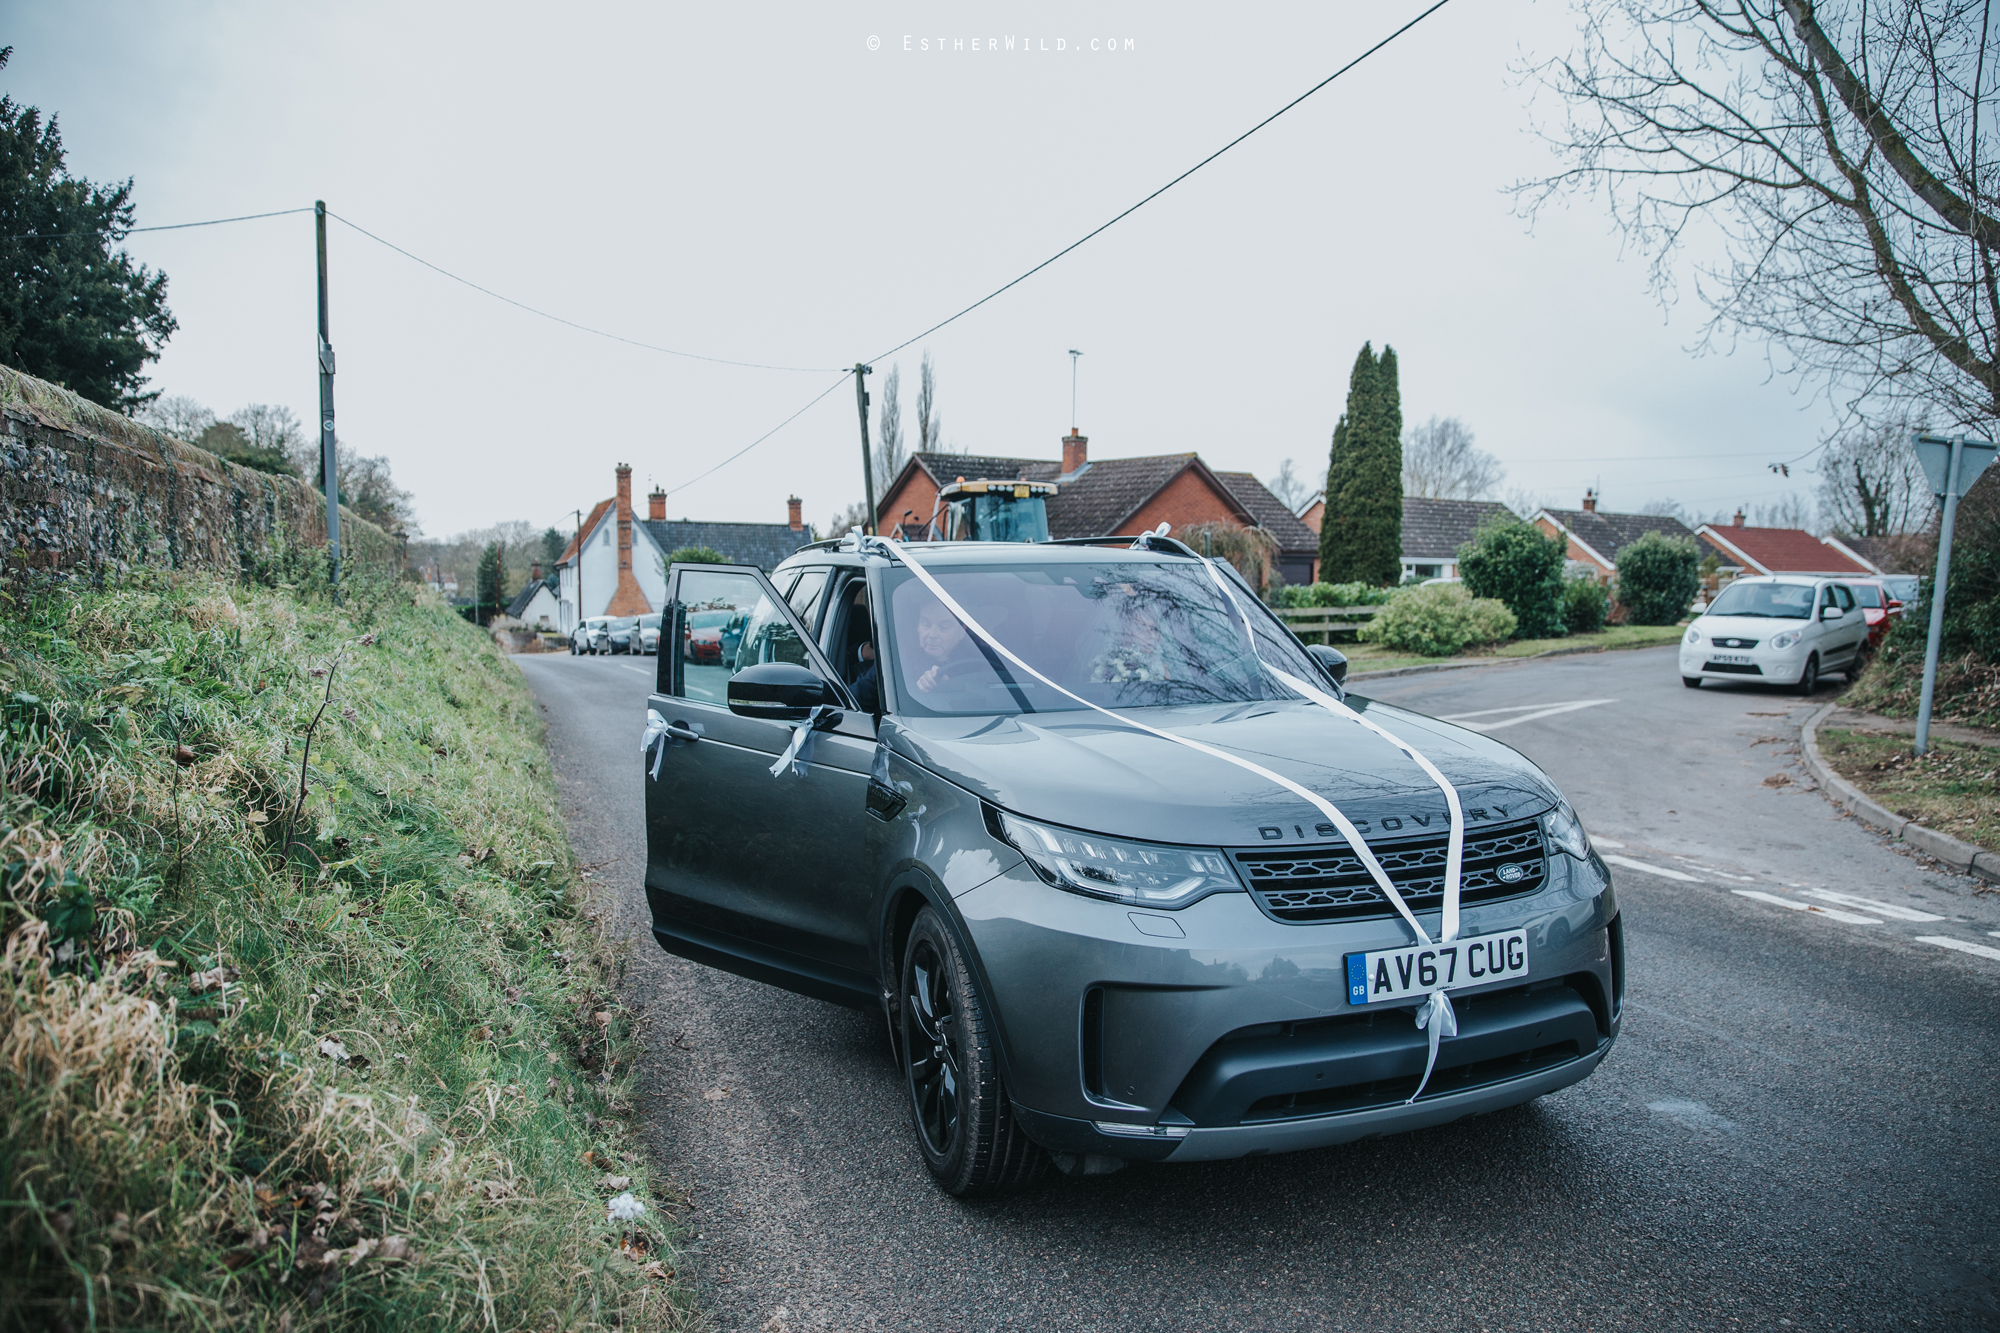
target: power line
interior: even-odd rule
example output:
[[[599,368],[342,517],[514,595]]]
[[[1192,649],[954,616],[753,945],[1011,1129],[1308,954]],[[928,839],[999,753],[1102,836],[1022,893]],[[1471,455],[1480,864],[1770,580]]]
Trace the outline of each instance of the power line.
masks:
[[[999,288],[922,332],[868,359],[872,361],[888,357],[946,326],[997,297],[1086,243],[1231,150],[1396,40],[1451,0],[1437,0],[1430,7],[1273,113],[1120,213]]]
[[[577,330],[632,346],[683,358],[740,367],[811,373],[827,373],[833,368],[788,366],[746,362],[697,354],[646,343],[575,322],[528,305],[451,272],[328,210],[328,215],[364,236],[445,277],[519,309]]]
[[[847,381],[854,372],[846,371],[803,406],[764,434],[702,473],[665,492],[669,496],[691,486],[731,463],[777,433]]]
[[[125,229],[124,235],[185,229],[203,227],[311,212],[311,207],[306,207],[247,215],[243,215],[178,224],[171,224]],[[5,240],[54,239],[77,236],[102,234],[102,229],[61,233],[29,233],[0,237]]]

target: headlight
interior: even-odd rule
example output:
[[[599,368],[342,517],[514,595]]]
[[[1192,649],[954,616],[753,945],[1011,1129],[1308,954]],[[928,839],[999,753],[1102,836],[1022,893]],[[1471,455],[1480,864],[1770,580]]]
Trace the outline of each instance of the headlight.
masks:
[[[1216,891],[1239,891],[1242,887],[1227,857],[1220,850],[1124,840],[1036,823],[1005,812],[997,812],[1003,837],[1021,852],[1044,880],[1055,886],[1086,895],[1140,906],[1178,908]]]
[[[1690,626],[1684,637],[1684,643],[1691,646],[1699,644],[1701,636],[1696,627]]]
[[[1589,840],[1580,821],[1566,802],[1559,802],[1556,807],[1542,817],[1543,830],[1549,843],[1559,850],[1579,860],[1587,860],[1590,853]]]
[[[1769,646],[1775,650],[1785,650],[1797,644],[1803,635],[1803,630],[1788,630],[1775,635],[1770,641]]]

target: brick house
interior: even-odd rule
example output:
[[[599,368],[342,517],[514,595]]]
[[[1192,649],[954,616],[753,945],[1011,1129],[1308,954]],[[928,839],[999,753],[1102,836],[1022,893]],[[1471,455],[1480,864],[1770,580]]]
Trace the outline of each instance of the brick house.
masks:
[[[1673,516],[1599,512],[1595,491],[1586,491],[1580,510],[1542,508],[1531,519],[1546,535],[1566,541],[1566,558],[1571,576],[1586,572],[1602,584],[1615,580],[1618,551],[1650,533],[1694,539],[1703,557],[1715,555],[1726,577],[1736,572],[1733,556]]]
[[[689,546],[709,546],[732,563],[751,564],[767,571],[814,538],[802,520],[802,500],[790,497],[786,523],[713,523],[666,519],[665,492],[657,488],[650,494],[648,518],[639,521],[633,514],[629,464],[616,466],[617,492],[593,507],[557,562],[555,627],[567,634],[582,619],[599,615],[624,616],[646,614],[661,608],[666,597],[664,561],[674,550]]]
[[[1051,538],[1137,535],[1166,522],[1176,531],[1201,522],[1265,528],[1279,544],[1277,571],[1286,582],[1308,582],[1317,552],[1317,536],[1250,473],[1212,471],[1195,452],[1090,461],[1087,455],[1087,438],[1074,432],[1062,439],[1062,460],[920,452],[912,455],[889,484],[876,510],[879,531],[918,539],[930,529],[941,487],[957,479],[1026,480],[1056,483],[1057,493],[1046,501]]]
[[[1732,567],[1735,574],[1789,574],[1842,577],[1866,577],[1884,572],[1836,537],[1817,537],[1801,529],[1749,527],[1744,525],[1744,514],[1739,510],[1729,526],[1705,524],[1698,530],[1701,539],[1719,551],[1726,567]]]

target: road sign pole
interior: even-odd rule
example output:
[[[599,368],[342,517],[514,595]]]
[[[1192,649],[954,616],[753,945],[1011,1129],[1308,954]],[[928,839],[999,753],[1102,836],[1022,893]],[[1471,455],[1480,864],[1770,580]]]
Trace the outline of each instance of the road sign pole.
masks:
[[[863,527],[863,532],[873,534],[877,532],[875,487],[872,472],[872,453],[869,440],[868,419],[869,396],[865,389],[865,376],[872,372],[872,367],[857,363],[853,370],[855,380],[860,429],[867,514]]]
[[[334,601],[338,603],[340,595],[341,548],[339,526],[339,505],[333,388],[335,361],[329,338],[326,208],[323,201],[316,201],[314,209],[316,222],[319,392],[322,479],[326,503],[328,550]]]
[[[1961,435],[1952,439],[1943,497],[1937,563],[1931,594],[1930,618],[1913,753],[1920,756],[1927,752],[1937,672],[1939,663],[1952,540],[1960,489],[1959,476],[1964,454],[1965,437]]]

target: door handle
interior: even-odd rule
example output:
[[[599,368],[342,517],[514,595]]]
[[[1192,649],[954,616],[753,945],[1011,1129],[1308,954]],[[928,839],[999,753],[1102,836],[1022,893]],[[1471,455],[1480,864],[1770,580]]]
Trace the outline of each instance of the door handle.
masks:
[[[691,727],[683,721],[677,720],[668,724],[665,729],[667,735],[683,742],[692,743],[701,739],[700,731]]]

